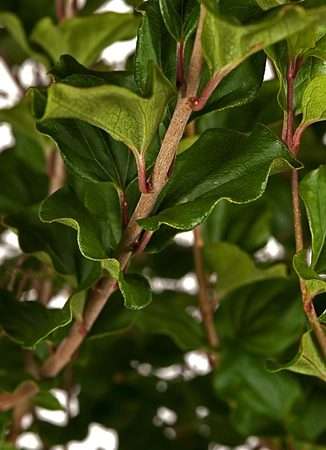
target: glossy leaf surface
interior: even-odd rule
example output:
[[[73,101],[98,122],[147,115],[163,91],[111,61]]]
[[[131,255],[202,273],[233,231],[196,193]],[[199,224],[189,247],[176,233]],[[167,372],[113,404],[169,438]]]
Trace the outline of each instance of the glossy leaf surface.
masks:
[[[272,173],[299,166],[278,138],[263,126],[257,126],[249,137],[231,130],[219,129],[211,129],[203,133],[193,146],[181,154],[177,159],[173,175],[163,192],[165,195],[160,205],[158,214],[148,219],[139,220],[138,223],[147,230],[157,230],[162,223],[181,230],[189,230],[203,222],[207,218],[215,204],[223,198],[236,203],[246,203],[258,198],[264,192],[268,177]]]

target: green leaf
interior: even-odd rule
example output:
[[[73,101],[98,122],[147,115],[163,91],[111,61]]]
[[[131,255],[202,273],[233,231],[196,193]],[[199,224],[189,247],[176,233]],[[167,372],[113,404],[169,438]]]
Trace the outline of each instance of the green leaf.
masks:
[[[97,60],[102,50],[117,40],[122,40],[131,39],[135,36],[139,21],[138,17],[131,14],[120,14],[113,12],[106,12],[108,13],[97,14],[81,17],[75,17],[54,25],[50,17],[43,17],[35,26],[30,36],[31,41],[39,45],[51,58],[52,62],[56,62],[62,54],[68,54],[72,56],[84,65],[90,66]]]
[[[286,7],[278,9],[269,13],[260,20],[252,24],[241,26],[227,19],[226,17],[214,14],[209,11],[206,14],[203,28],[202,41],[204,55],[212,75],[213,76],[223,69],[227,68],[227,73],[231,70],[247,57],[266,47],[284,39],[295,33],[300,32],[309,26],[313,26],[324,22],[326,18],[326,9],[324,6],[307,11],[302,7],[295,5],[287,5]]]
[[[302,120],[300,125],[306,127],[312,123],[322,121],[326,119],[326,79],[326,75],[321,75],[321,76],[314,78],[308,85],[304,92],[302,99]]]
[[[290,2],[290,0],[255,0],[258,5],[264,10],[268,10],[272,8],[276,7],[280,5],[289,4]]]
[[[68,170],[77,177],[89,182],[103,183],[104,182],[112,182],[115,186],[121,190],[125,190],[126,188],[137,175],[137,169],[135,161],[131,153],[126,145],[113,139],[104,131],[99,128],[77,119],[50,119],[37,122],[37,128],[41,133],[51,136],[57,145],[59,149],[61,156]]]
[[[315,295],[322,292],[326,291],[326,283],[312,268],[308,266],[306,262],[307,256],[307,251],[303,250],[295,255],[293,260],[293,264],[296,271],[298,275],[301,279],[305,280],[309,295]]]
[[[155,295],[152,304],[139,313],[136,319],[136,324],[140,331],[147,334],[162,334],[171,337],[177,346],[181,349],[185,351],[197,349],[206,346],[202,326],[195,321],[186,311],[186,307],[194,304],[195,299],[187,295],[178,293],[172,292],[159,295]]]
[[[125,307],[132,310],[138,310],[143,308],[149,304],[152,300],[152,293],[150,285],[146,278],[138,274],[124,274],[121,270],[119,262],[116,260],[111,258],[102,261],[103,268],[107,271],[108,275],[118,281],[119,288],[124,300]]]
[[[66,185],[44,200],[40,207],[40,217],[43,222],[58,222],[69,226],[78,231],[77,236],[77,240],[79,248],[83,256],[92,260],[100,260],[108,258],[108,253],[110,245],[110,233],[108,224],[89,211],[78,198],[72,186]]]
[[[111,296],[109,300],[104,307],[94,325],[86,337],[90,339],[98,339],[128,330],[134,323],[138,314],[136,305],[133,303],[129,303],[135,306],[134,308],[129,308],[124,305],[121,298],[121,294],[118,292]]]
[[[121,211],[119,199],[116,188],[108,183],[101,183],[99,184],[93,184],[88,186],[85,193],[85,205],[91,213],[96,215],[108,223],[110,230],[111,243],[115,248],[120,241],[122,230]]]
[[[318,273],[326,273],[326,247],[325,243],[326,237],[326,206],[324,201],[326,193],[326,166],[321,166],[321,167],[308,173],[300,183],[300,195],[304,202],[306,208],[312,239],[312,256],[311,269]]]
[[[167,31],[163,20],[158,1],[154,0],[150,0],[140,4],[136,10],[143,14],[137,34],[136,50],[134,60],[134,70],[136,83],[143,94],[146,90],[146,84],[149,61],[154,61],[161,69],[166,78],[175,86],[176,76],[176,42]]]
[[[224,296],[215,314],[215,324],[222,347],[227,346],[232,342],[249,352],[263,356],[277,355],[286,350],[292,345],[296,343],[304,331],[305,319],[297,281],[286,280],[276,280],[270,281],[266,280],[244,286]]]
[[[258,52],[258,53],[247,58],[242,62],[238,66],[222,79],[217,87],[210,96],[203,109],[197,112],[193,112],[191,118],[196,118],[212,111],[218,111],[237,106],[240,106],[250,102],[257,96],[262,85],[264,76],[266,59],[263,52]],[[204,87],[208,80],[208,76],[202,76],[199,90]]]
[[[91,70],[78,63],[71,55],[62,55],[56,63],[50,70],[48,74],[52,76],[55,82],[60,82],[66,79],[74,79],[74,85],[78,87],[84,87],[86,79],[94,80],[94,77],[103,81],[107,84],[111,84],[123,87],[137,93],[138,89],[133,76],[132,72],[124,71],[101,71]],[[84,75],[84,77],[76,77],[76,75]],[[88,87],[92,86],[91,82]],[[77,84],[79,80],[81,84]],[[69,84],[69,81],[66,83]]]
[[[32,399],[32,404],[35,406],[43,408],[49,410],[53,411],[60,410],[64,410],[57,398],[48,391],[42,390]]]
[[[71,315],[68,304],[61,310],[47,308],[43,305],[35,301],[22,302],[17,300],[13,294],[3,289],[0,292],[0,324],[5,331],[7,335],[11,337],[14,341],[21,344],[26,348],[35,348],[36,344],[48,336],[54,330],[67,324],[71,321]]]
[[[37,131],[35,127],[35,122],[32,115],[32,103],[30,98],[23,98],[22,100],[12,107],[7,109],[0,109],[0,122],[8,122],[12,126],[14,131],[17,131],[24,135],[28,138],[33,141],[44,149],[48,148],[51,145],[51,141],[44,137],[40,135]]]
[[[40,113],[41,104],[38,100],[39,96],[34,96],[34,112],[38,120],[62,118],[83,120],[108,132],[114,139],[124,142],[134,153],[137,159],[140,153],[145,153],[148,148],[165,113],[166,105],[174,94],[174,90],[155,64],[151,64],[148,68],[148,85],[147,96],[143,98],[122,87],[110,85],[104,85],[87,88],[80,88],[60,83],[56,83],[48,89],[47,103],[44,110]]]
[[[44,164],[44,159],[40,147],[29,141],[17,140],[15,147],[3,151],[0,155],[0,213],[12,213],[20,210],[27,206],[40,201],[47,195],[48,189],[48,178],[42,169],[42,158]]]
[[[303,334],[301,341],[299,350],[295,357],[290,361],[283,365],[268,360],[267,368],[271,371],[278,371],[286,369],[295,372],[308,375],[315,376],[326,382],[326,364],[325,357],[323,356],[315,337],[310,325],[310,330]],[[326,338],[326,331],[325,327],[322,328]]]
[[[264,359],[245,352],[238,347],[233,346],[228,348],[228,352],[223,352],[219,369],[214,376],[214,388],[217,393],[233,403],[234,407],[231,417],[231,421],[237,431],[245,436],[252,435],[265,435],[274,432],[281,433],[288,420],[289,413],[301,396],[301,387],[296,379],[285,373],[279,374],[271,374],[264,368]]]
[[[39,209],[39,205],[34,205],[19,213],[7,215],[3,223],[18,233],[20,247],[24,253],[32,254],[52,268],[65,279],[72,284],[75,288],[89,278],[94,279],[93,284],[100,276],[101,272],[100,263],[92,261],[83,257],[78,248],[74,231],[60,224],[46,224],[41,222],[38,216]]]
[[[159,0],[159,4],[162,16],[165,24],[171,36],[178,42],[181,40],[182,34],[182,24],[181,19],[179,15],[172,4],[171,0]]]
[[[259,281],[272,278],[287,278],[286,266],[283,264],[278,264],[266,269],[261,269],[255,266],[249,254],[245,252],[236,245],[226,242],[218,242],[207,246],[204,250],[209,259],[212,269],[217,275],[217,279],[214,288],[220,297],[226,293],[239,287]]]
[[[147,219],[138,220],[139,225],[145,229],[155,231],[163,224],[182,230],[190,230],[204,221],[209,215],[216,203],[224,198],[235,203],[245,203],[255,200],[261,196],[265,189],[269,175],[291,168],[300,167],[299,163],[293,158],[284,145],[275,135],[262,125],[258,125],[248,137],[240,133],[224,129],[211,129],[205,131],[193,146],[178,156],[173,174],[163,193],[165,194],[156,215]]]
[[[23,26],[20,18],[11,12],[1,11],[0,14],[0,20],[3,25],[19,46],[26,54],[26,55],[34,58],[40,62],[46,67],[49,68],[50,66],[50,62],[48,58],[43,54],[32,49],[29,43]]]

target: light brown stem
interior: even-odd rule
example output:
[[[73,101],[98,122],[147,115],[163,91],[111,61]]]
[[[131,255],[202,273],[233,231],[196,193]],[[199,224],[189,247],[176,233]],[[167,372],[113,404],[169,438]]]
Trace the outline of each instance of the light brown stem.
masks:
[[[137,243],[142,230],[137,224],[137,220],[149,216],[162,189],[166,182],[167,174],[177,148],[182,137],[191,112],[189,99],[196,95],[201,74],[203,58],[201,49],[200,40],[204,11],[203,6],[199,22],[186,83],[186,97],[184,98],[179,94],[177,105],[164,139],[151,176],[152,188],[151,193],[141,195],[139,202],[123,234],[119,245],[114,256],[119,261],[122,270],[127,266],[130,257],[132,245]],[[85,331],[89,331],[99,315],[110,296],[117,288],[116,280],[109,278],[103,278],[97,286],[88,302],[84,313],[83,324],[75,322],[67,336],[63,339],[56,351],[42,366],[40,374],[41,378],[54,377],[71,361],[82,342],[85,336]],[[7,394],[1,394],[0,399],[0,408],[5,409],[5,405],[12,405],[17,399]],[[30,383],[26,385],[30,398],[38,391]]]
[[[49,168],[48,168],[50,184],[49,187],[49,195],[50,195],[63,186],[65,182],[67,174],[66,168],[60,156],[58,149],[54,149],[53,153],[49,162]]]

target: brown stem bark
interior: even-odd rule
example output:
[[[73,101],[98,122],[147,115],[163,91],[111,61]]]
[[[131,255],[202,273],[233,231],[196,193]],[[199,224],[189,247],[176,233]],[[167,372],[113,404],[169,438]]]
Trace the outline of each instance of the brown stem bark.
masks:
[[[199,288],[199,305],[202,317],[203,324],[208,344],[214,348],[218,348],[219,343],[213,318],[213,311],[208,298],[208,283],[204,268],[203,248],[204,244],[201,230],[201,226],[198,226],[193,230],[194,234],[194,242],[193,251],[195,267]],[[212,368],[214,369],[217,365],[217,361],[216,356],[212,353],[208,353],[209,360]]]
[[[123,234],[119,245],[114,256],[119,261],[122,271],[128,263],[131,253],[131,248],[138,242],[142,229],[137,225],[137,220],[149,216],[161,191],[167,180],[167,174],[180,140],[183,135],[187,122],[191,113],[190,98],[196,95],[202,70],[203,60],[200,42],[200,37],[205,10],[203,6],[200,18],[186,82],[186,96],[184,97],[179,93],[177,105],[170,124],[164,139],[151,176],[152,189],[151,193],[141,195],[139,202]],[[40,373],[41,378],[54,377],[70,362],[81,344],[86,334],[91,328],[110,296],[117,289],[116,280],[109,278],[103,278],[97,286],[87,304],[84,314],[83,323],[76,321],[53,355],[43,364]],[[0,410],[14,405],[20,393],[19,389],[12,395],[6,394],[0,395]],[[20,387],[25,397],[32,398],[39,389],[33,384],[27,383]]]

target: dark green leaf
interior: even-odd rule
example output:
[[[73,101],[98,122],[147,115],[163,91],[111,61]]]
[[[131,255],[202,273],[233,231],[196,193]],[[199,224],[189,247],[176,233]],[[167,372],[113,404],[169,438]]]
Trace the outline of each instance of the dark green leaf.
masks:
[[[110,245],[110,233],[108,224],[93,214],[81,203],[72,187],[67,185],[57,191],[42,202],[40,209],[40,217],[43,222],[58,222],[69,226],[78,231],[77,237],[78,245],[82,254],[87,258],[94,260],[99,260],[108,258],[108,253]]]
[[[0,155],[0,213],[10,213],[18,211],[24,207],[40,201],[47,195],[48,189],[48,178],[42,169],[42,162],[38,158],[39,156],[43,157],[41,149],[32,142],[21,139],[17,142],[15,147],[3,151]],[[36,165],[31,163],[36,161]]]
[[[134,60],[134,65],[135,79],[141,91],[145,93],[148,67],[149,61],[154,61],[161,69],[169,81],[175,85],[176,75],[176,42],[169,33],[166,28],[160,11],[159,2],[155,0],[150,0],[138,6],[137,10],[143,14],[138,31],[137,36],[136,50]]]
[[[305,316],[302,309],[302,304],[297,282],[275,280],[250,284],[226,295],[222,300],[215,314],[215,320],[217,331],[221,344],[227,345],[231,341],[248,351],[255,354],[265,356],[276,355],[284,351],[297,342],[304,329]]]
[[[107,271],[108,275],[118,281],[119,288],[124,300],[125,307],[132,310],[140,310],[152,302],[152,293],[150,285],[146,278],[138,274],[124,274],[121,270],[119,262],[116,260],[111,258],[102,261],[102,266]]]
[[[42,133],[51,136],[57,144],[64,162],[70,172],[77,177],[89,182],[113,182],[119,189],[124,190],[137,175],[137,172],[135,160],[126,145],[113,139],[104,131],[99,128],[77,119],[50,119],[37,122],[37,128]]]
[[[81,17],[77,17],[67,20],[55,25],[49,17],[43,17],[34,28],[31,34],[30,39],[41,47],[51,57],[52,62],[56,62],[62,54],[68,54],[72,56],[82,64],[89,66],[93,64],[98,58],[102,50],[117,40],[122,40],[131,39],[135,36],[139,21],[138,17],[131,14],[120,14],[111,12]]]
[[[222,356],[220,367],[215,376],[214,385],[217,394],[222,396],[232,402],[236,406],[231,416],[231,420],[237,431],[245,436],[252,435],[265,435],[271,433],[273,429],[280,433],[287,423],[289,412],[300,398],[301,394],[301,388],[297,380],[289,374],[271,374],[265,369],[263,358],[250,355],[239,348],[233,346]]]
[[[248,57],[226,76],[222,80],[209,98],[203,109],[192,114],[192,118],[200,117],[201,116],[212,111],[224,110],[224,109],[243,105],[253,100],[257,95],[262,85],[265,69],[265,61],[266,59],[262,51],[257,54]],[[201,81],[200,88],[204,87],[208,80],[208,77],[203,77]]]
[[[52,309],[48,309],[40,303],[34,301],[22,302],[18,301],[11,293],[5,290],[0,290],[0,324],[7,334],[15,341],[27,348],[34,348],[36,344],[48,336],[54,330],[65,325],[71,321],[71,315],[68,303],[62,310]]]
[[[129,309],[123,305],[122,296],[118,292],[111,296],[109,301],[107,302],[95,323],[87,337],[91,339],[96,339],[122,332],[129,329],[135,321],[138,313],[133,308]]]
[[[177,159],[174,172],[164,191],[165,195],[159,207],[158,214],[148,219],[139,220],[138,223],[147,230],[157,230],[162,223],[181,230],[190,230],[204,221],[208,216],[217,202],[223,198],[236,203],[244,203],[252,201],[260,197],[265,189],[269,175],[294,167],[300,167],[298,162],[294,159],[281,141],[265,127],[258,125],[248,138],[240,133],[223,129],[213,129],[205,131],[192,147],[180,155]]]
[[[290,2],[290,0],[255,0],[258,5],[264,10],[268,10],[272,8],[276,7],[280,5],[289,4]]]
[[[48,265],[53,268],[76,288],[79,285],[89,278],[94,280],[92,284],[98,279],[101,273],[100,263],[92,261],[83,257],[80,253],[77,245],[75,232],[69,228],[59,224],[46,224],[41,222],[38,216],[39,205],[33,205],[22,212],[14,214],[7,215],[4,221],[5,225],[15,230],[18,234],[20,247],[24,253],[32,254]]]
[[[154,296],[152,304],[138,314],[136,321],[137,326],[143,333],[158,334],[163,334],[171,337],[179,348],[183,350],[191,350],[206,346],[202,327],[186,312],[186,307],[194,304],[194,299],[187,295],[170,292],[163,294]]]
[[[180,41],[182,36],[182,25],[181,18],[175,9],[171,1],[172,0],[159,0],[160,9],[165,24],[170,34],[176,41]]]

